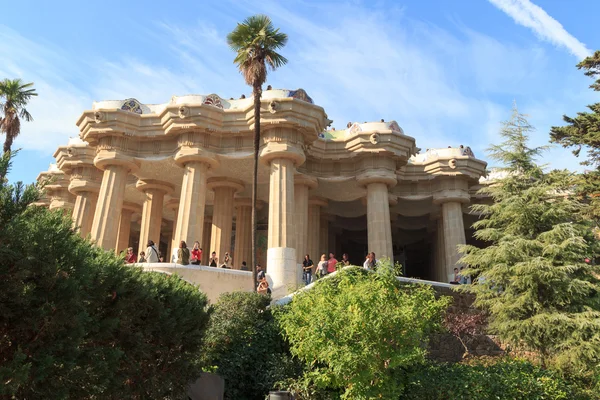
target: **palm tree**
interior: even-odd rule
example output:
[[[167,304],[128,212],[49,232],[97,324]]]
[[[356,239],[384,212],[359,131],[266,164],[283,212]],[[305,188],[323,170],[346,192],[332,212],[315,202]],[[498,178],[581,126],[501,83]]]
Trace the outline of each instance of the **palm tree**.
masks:
[[[254,284],[256,281],[257,275],[256,242],[257,231],[256,216],[257,186],[257,174],[260,139],[260,107],[262,91],[262,86],[265,82],[267,77],[267,66],[274,70],[287,63],[287,59],[276,51],[285,46],[288,38],[286,34],[279,32],[279,29],[275,29],[270,18],[264,15],[256,15],[248,18],[241,23],[237,24],[236,28],[227,36],[228,45],[237,53],[234,62],[238,67],[247,84],[252,87],[254,103],[254,158],[252,196],[252,214],[251,218],[252,228],[251,242],[252,248],[252,268]]]
[[[31,114],[25,108],[32,96],[38,96],[33,87],[33,83],[25,83],[20,79],[9,80],[5,79],[0,82],[0,107],[3,112],[3,116],[0,120],[0,132],[6,133],[6,137],[3,148],[3,153],[10,152],[14,139],[19,135],[21,123],[20,118],[22,118],[26,121],[33,121]]]

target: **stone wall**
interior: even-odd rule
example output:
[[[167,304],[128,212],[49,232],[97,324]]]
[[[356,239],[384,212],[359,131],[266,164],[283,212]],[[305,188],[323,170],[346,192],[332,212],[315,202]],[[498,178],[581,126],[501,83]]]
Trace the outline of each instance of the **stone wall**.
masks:
[[[176,274],[186,281],[199,286],[200,290],[206,294],[211,303],[215,304],[222,293],[240,291],[247,291],[249,292],[253,290],[252,277],[252,272],[246,271],[191,265],[185,266],[172,263],[142,263],[144,264],[136,264],[141,267],[146,271],[151,271],[160,272],[168,274]]]

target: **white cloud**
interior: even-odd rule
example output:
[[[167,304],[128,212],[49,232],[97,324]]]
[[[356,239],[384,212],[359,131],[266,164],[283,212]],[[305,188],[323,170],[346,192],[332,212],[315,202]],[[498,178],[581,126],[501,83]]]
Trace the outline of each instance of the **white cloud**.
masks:
[[[531,29],[542,39],[547,41],[559,47],[563,47],[580,59],[586,58],[592,53],[586,46],[573,36],[567,32],[560,23],[549,15],[540,7],[534,4],[529,0],[488,0],[495,6],[510,16],[516,23]]]

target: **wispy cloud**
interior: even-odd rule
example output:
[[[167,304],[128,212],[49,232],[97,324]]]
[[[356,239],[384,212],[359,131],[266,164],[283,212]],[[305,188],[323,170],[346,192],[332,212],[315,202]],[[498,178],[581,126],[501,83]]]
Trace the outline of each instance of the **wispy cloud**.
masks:
[[[550,16],[540,7],[534,4],[529,0],[488,0],[495,6],[510,16],[516,23],[531,29],[542,39],[548,41],[556,46],[565,48],[572,54],[580,59],[587,57],[592,53],[583,43],[566,31],[564,27],[555,19]]]

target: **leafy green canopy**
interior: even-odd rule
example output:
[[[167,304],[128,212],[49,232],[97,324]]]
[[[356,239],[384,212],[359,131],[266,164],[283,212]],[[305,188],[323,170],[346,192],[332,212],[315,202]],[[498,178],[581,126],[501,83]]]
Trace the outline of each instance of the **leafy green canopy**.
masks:
[[[441,316],[450,301],[446,298],[437,300],[431,287],[400,284],[393,274],[391,266],[382,267],[377,273],[369,273],[361,268],[351,268],[338,272],[337,276],[318,281],[312,289],[295,296],[290,304],[276,314],[284,333],[290,344],[292,354],[304,362],[306,370],[303,377],[305,387],[313,386],[317,389],[341,389],[343,399],[397,398],[402,389],[402,368],[424,361],[426,343],[430,333],[440,327]]]
[[[255,15],[247,18],[241,23],[237,24],[236,28],[227,36],[227,41],[232,50],[236,53],[235,63],[244,77],[247,84],[251,86],[260,86],[266,81],[267,73],[267,66],[274,70],[286,64],[288,60],[276,51],[286,46],[288,38],[286,34],[281,32],[273,26],[271,19],[267,16],[263,15]]]
[[[590,112],[579,112],[575,118],[564,115],[563,119],[569,125],[562,127],[552,127],[550,135],[551,141],[560,144],[564,147],[574,148],[573,154],[579,156],[582,148],[586,148],[588,152],[588,157],[582,164],[595,168],[582,175],[577,187],[578,192],[592,204],[588,212],[599,224],[600,220],[600,102],[588,106]],[[590,87],[595,91],[600,91],[600,51],[596,51],[593,55],[580,62],[577,67],[586,71],[584,75],[594,78],[598,78]]]
[[[483,363],[474,363],[469,365],[459,364],[439,364],[429,363],[412,368],[409,372],[405,391],[400,398],[404,400],[438,400],[455,399],[486,400],[490,399],[501,400],[529,399],[564,400],[582,400],[599,399],[598,395],[594,395],[561,378],[556,372],[539,368],[526,361],[518,360],[502,359],[490,365]]]
[[[3,180],[0,184],[0,276],[2,280],[0,297],[0,397],[38,399],[89,398],[153,398],[177,397],[185,394],[187,383],[198,377],[201,371],[200,356],[203,337],[208,318],[206,297],[193,286],[175,277],[148,273],[126,266],[114,255],[94,247],[71,229],[72,222],[60,213],[28,205],[37,198],[37,187],[20,185],[8,186]],[[9,159],[7,152],[0,166],[6,172]]]
[[[3,115],[0,119],[0,132],[6,134],[6,136],[3,148],[3,153],[10,152],[14,139],[19,135],[20,131],[21,118],[31,122],[33,119],[30,113],[25,109],[32,96],[38,96],[33,87],[33,83],[25,83],[20,79],[9,80],[5,79],[0,82],[0,105]],[[1,178],[5,175],[0,175]]]
[[[206,335],[206,349],[204,355],[205,364],[215,368],[217,373],[225,380],[225,395],[226,399],[247,400],[263,400],[268,392],[274,388],[275,383],[288,377],[297,375],[300,371],[298,363],[293,362],[287,345],[281,335],[278,325],[267,307],[270,301],[268,297],[255,293],[236,292],[223,294],[214,308]]]
[[[480,191],[492,197],[494,203],[476,205],[471,208],[482,216],[473,226],[476,230],[475,237],[490,244],[486,249],[463,245],[461,250],[464,255],[460,260],[470,268],[465,273],[480,277],[468,289],[477,295],[475,304],[490,312],[490,329],[513,346],[534,350],[540,357],[543,364],[551,361],[562,367],[572,367],[578,370],[593,367],[600,359],[600,306],[598,268],[583,261],[592,254],[596,245],[589,223],[580,218],[587,208],[571,196],[573,174],[563,171],[544,172],[535,160],[543,149],[528,147],[528,133],[533,129],[515,107],[511,119],[505,123],[501,132],[504,142],[491,147],[491,156],[505,165],[499,170],[506,175]]]

